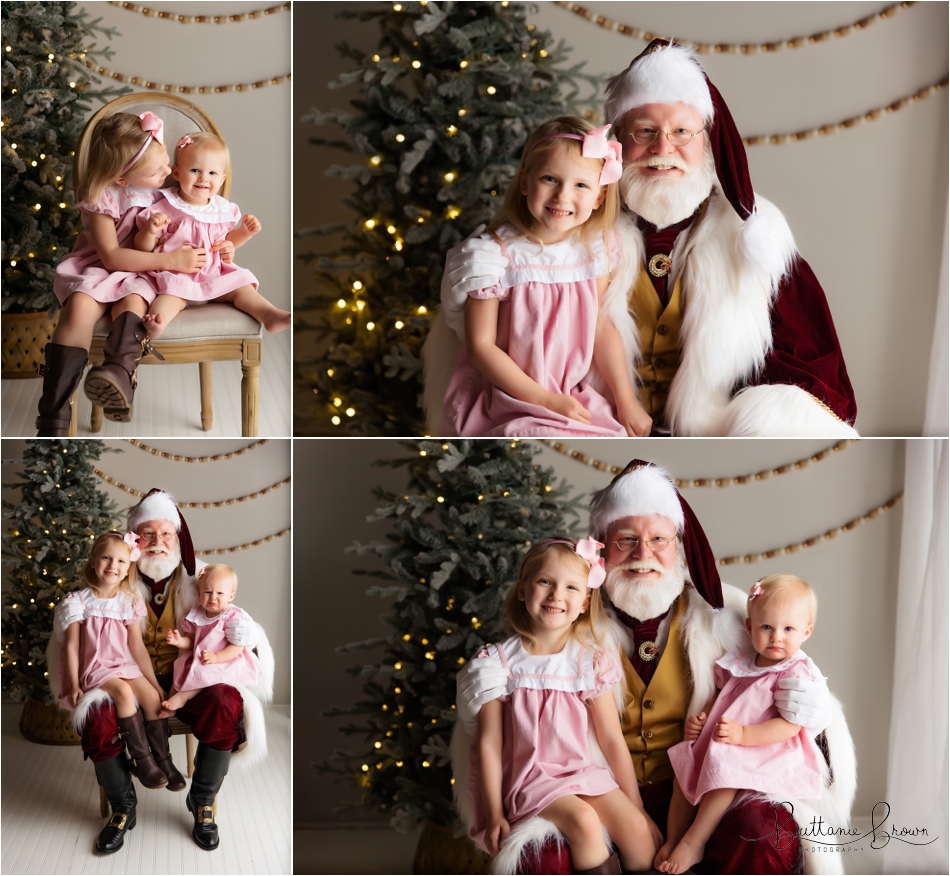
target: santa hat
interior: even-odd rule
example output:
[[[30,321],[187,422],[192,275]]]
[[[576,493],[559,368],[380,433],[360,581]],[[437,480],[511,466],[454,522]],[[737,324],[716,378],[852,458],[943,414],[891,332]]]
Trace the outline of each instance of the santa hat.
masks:
[[[129,510],[128,527],[133,533],[143,523],[153,520],[167,521],[175,525],[178,536],[182,561],[188,574],[193,576],[195,572],[195,554],[189,529],[173,497],[169,493],[153,487],[141,501]]]
[[[756,245],[762,241],[754,240],[756,220],[755,201],[744,144],[729,110],[717,88],[712,84],[693,52],[682,45],[663,39],[655,39],[631,63],[628,68],[608,81],[604,116],[616,129],[626,113],[635,108],[649,104],[668,104],[683,103],[699,111],[704,120],[721,190],[744,224],[737,242],[744,253],[755,262]]]
[[[722,586],[714,556],[701,525],[690,507],[680,494],[669,474],[663,469],[648,461],[633,459],[609,486],[595,493],[591,500],[590,527],[593,535],[604,542],[611,522],[628,517],[647,517],[657,515],[664,517],[675,524],[677,535],[683,543],[690,580],[703,598],[716,609],[723,607]]]

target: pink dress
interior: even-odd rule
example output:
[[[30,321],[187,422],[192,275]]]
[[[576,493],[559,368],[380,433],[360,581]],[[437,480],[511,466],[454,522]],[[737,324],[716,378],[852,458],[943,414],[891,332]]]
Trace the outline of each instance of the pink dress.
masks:
[[[80,623],[78,674],[80,688],[85,692],[101,687],[104,682],[114,678],[131,679],[141,677],[143,673],[133,659],[128,646],[128,626],[142,621],[146,615],[146,607],[142,600],[120,591],[113,598],[100,599],[91,588],[66,594],[65,600],[78,600],[83,608],[83,617]],[[59,668],[59,701],[63,708],[72,710],[69,700],[69,680],[66,668],[66,647],[60,649]]]
[[[557,798],[574,794],[599,796],[618,788],[610,769],[592,764],[588,746],[588,701],[610,690],[621,678],[621,668],[615,657],[592,645],[584,645],[572,638],[559,654],[533,656],[526,651],[518,635],[499,645],[491,645],[477,657],[498,657],[509,672],[507,694],[500,698],[503,708],[502,794],[506,818],[511,826],[536,815]],[[469,790],[473,825],[470,832],[472,838],[483,850],[486,819],[479,781],[478,734],[470,747]]]
[[[133,249],[132,239],[137,231],[136,218],[141,212],[147,212],[156,199],[157,191],[112,185],[105,189],[96,204],[79,203],[83,228],[71,253],[60,262],[55,271],[54,292],[62,305],[73,292],[81,292],[101,302],[114,302],[134,292],[150,303],[155,299],[155,289],[147,276],[130,272],[110,272],[103,265],[91,237],[89,213],[106,214],[116,222],[116,235],[119,246]]]
[[[548,391],[574,396],[593,416],[589,426],[538,406],[523,402],[496,388],[471,362],[464,347],[461,352],[443,402],[447,432],[460,436],[627,436],[607,400],[586,381],[592,362],[598,311],[597,279],[608,273],[604,241],[599,237],[586,246],[577,235],[543,248],[519,236],[511,225],[503,225],[497,233],[509,266],[499,284],[469,294],[476,299],[499,298],[497,344],[525,373]]]
[[[202,689],[217,684],[237,684],[252,685],[258,682],[258,670],[249,648],[245,647],[240,655],[225,663],[202,664],[199,655],[202,650],[220,651],[230,644],[226,636],[226,625],[241,616],[250,622],[250,616],[237,606],[231,605],[216,616],[210,618],[201,606],[194,606],[179,624],[179,633],[193,639],[193,646],[190,652],[181,652],[174,665],[174,688],[179,691]]]
[[[685,797],[695,806],[709,790],[724,788],[754,791],[788,797],[815,799],[821,797],[823,757],[811,733],[805,728],[786,742],[755,746],[736,745],[714,741],[712,735],[717,722],[723,715],[745,726],[758,724],[780,716],[774,704],[774,692],[779,689],[778,682],[784,678],[822,679],[821,673],[803,650],[771,667],[757,667],[754,663],[756,652],[751,649],[745,653],[724,655],[716,664],[716,685],[721,689],[698,739],[679,743],[669,749],[670,760]]]
[[[212,252],[211,248],[237,226],[241,217],[239,206],[215,195],[208,204],[203,206],[192,205],[183,200],[176,189],[160,189],[153,210],[139,213],[136,224],[140,230],[145,227],[152,212],[161,212],[168,216],[169,222],[159,235],[154,252],[172,252],[183,246],[207,249],[206,264],[196,273],[161,271],[148,272],[154,280],[158,294],[171,294],[189,301],[205,301],[214,299],[247,285],[259,286],[258,281],[250,271],[233,264],[224,263],[219,252]]]

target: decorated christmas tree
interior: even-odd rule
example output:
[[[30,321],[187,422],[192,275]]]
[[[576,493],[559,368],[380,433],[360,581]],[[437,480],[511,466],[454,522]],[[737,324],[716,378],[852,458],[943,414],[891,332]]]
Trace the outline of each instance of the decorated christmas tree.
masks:
[[[357,809],[388,814],[395,828],[407,831],[427,819],[445,827],[455,827],[456,818],[452,798],[449,742],[455,719],[455,674],[484,644],[501,640],[500,610],[527,546],[552,534],[570,534],[578,525],[581,500],[569,498],[570,487],[555,483],[553,470],[535,464],[537,448],[512,440],[407,443],[413,456],[378,464],[407,468],[409,477],[404,493],[375,492],[380,506],[370,520],[390,520],[395,530],[388,543],[358,544],[349,551],[379,556],[387,571],[366,573],[387,582],[369,589],[369,594],[396,599],[384,621],[393,629],[389,637],[343,646],[340,651],[385,646],[380,662],[353,670],[364,679],[364,698],[351,708],[328,710],[326,716],[355,715],[360,721],[341,728],[343,733],[360,735],[366,743],[362,750],[338,753],[319,767],[352,778],[364,789]]]
[[[299,306],[298,331],[316,330],[330,345],[317,359],[297,362],[297,381],[312,391],[313,407],[298,420],[297,431],[340,429],[362,434],[424,435],[425,431],[421,406],[421,348],[438,302],[445,252],[496,213],[517,167],[524,142],[538,124],[553,116],[579,112],[578,86],[597,81],[566,61],[567,49],[528,21],[532,5],[503,2],[412,2],[387,4],[384,9],[342,13],[346,17],[378,22],[382,35],[377,50],[370,55],[341,44],[340,51],[355,64],[332,85],[362,83],[363,97],[353,103],[353,112],[314,112],[303,120],[316,125],[337,121],[350,139],[340,143],[314,137],[313,143],[332,145],[355,155],[355,165],[330,168],[328,174],[354,180],[356,190],[344,203],[356,214],[353,223],[298,231],[297,237],[345,230],[342,246],[328,257],[310,253],[320,290]]]
[[[95,538],[117,524],[116,506],[106,494],[98,490],[94,468],[104,449],[99,441],[29,440],[22,462],[24,468],[22,480],[2,485],[21,488],[19,503],[3,502],[3,518],[12,522],[3,538],[3,554],[10,588],[4,598],[2,665],[3,688],[12,692],[13,700],[24,701],[32,697],[49,702],[45,651],[52,631],[55,606],[67,592],[81,587],[80,572]]]
[[[3,280],[2,311],[19,312],[40,311],[58,306],[52,287],[55,268],[64,254],[70,251],[82,226],[73,191],[72,171],[73,153],[94,98],[103,102],[132,89],[92,86],[101,81],[86,65],[87,60],[111,58],[110,49],[96,49],[96,36],[115,38],[116,31],[102,28],[83,11],[76,11],[74,2],[3,2],[2,7],[2,186],[3,224],[2,247]]]

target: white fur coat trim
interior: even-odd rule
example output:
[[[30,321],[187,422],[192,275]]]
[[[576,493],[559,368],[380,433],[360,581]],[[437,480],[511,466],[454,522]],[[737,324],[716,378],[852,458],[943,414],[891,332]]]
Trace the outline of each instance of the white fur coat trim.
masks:
[[[860,437],[856,430],[833,414],[815,397],[797,385],[765,384],[746,388],[734,396],[725,409],[722,418],[714,430],[715,434],[733,437],[815,437],[840,439]]]

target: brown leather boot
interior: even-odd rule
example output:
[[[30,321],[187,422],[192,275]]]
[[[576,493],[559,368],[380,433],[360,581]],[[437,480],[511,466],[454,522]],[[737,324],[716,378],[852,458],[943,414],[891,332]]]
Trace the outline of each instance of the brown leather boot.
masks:
[[[135,387],[137,383],[137,364],[147,352],[152,352],[159,359],[165,358],[152,348],[144,324],[138,315],[128,311],[121,314],[114,322],[104,348],[104,364],[89,369],[84,385],[85,393],[92,403],[102,407],[104,414],[108,419],[119,422],[130,422],[132,418],[132,405]]]
[[[165,787],[168,781],[164,773],[156,763],[154,757],[151,752],[146,734],[143,715],[141,711],[136,711],[134,715],[130,717],[117,719],[120,734],[125,741],[127,749],[131,759],[131,771],[141,782],[143,786],[149,789],[159,789]]]
[[[168,718],[149,721],[144,721],[146,736],[156,762],[167,778],[167,789],[171,791],[180,791],[186,787],[186,781],[173,762],[169,747]]]
[[[37,437],[67,437],[71,416],[71,399],[78,386],[89,355],[85,349],[48,342],[45,349],[45,363],[41,365],[39,371],[43,378],[43,391],[38,407],[38,415],[36,421]]]
[[[621,874],[620,864],[618,854],[615,852],[600,865],[591,869],[583,871],[574,870],[574,874]]]

